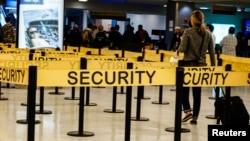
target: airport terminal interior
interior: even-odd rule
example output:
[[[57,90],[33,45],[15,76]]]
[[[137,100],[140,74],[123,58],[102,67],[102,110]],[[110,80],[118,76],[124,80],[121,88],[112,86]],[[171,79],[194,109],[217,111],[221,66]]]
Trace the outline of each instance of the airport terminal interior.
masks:
[[[132,86],[132,95],[131,100],[128,96],[127,91],[127,86],[97,86],[85,87],[81,89],[78,87],[63,86],[37,87],[35,95],[35,117],[36,123],[34,126],[34,130],[30,131],[32,125],[28,124],[30,111],[28,103],[29,99],[27,85],[13,84],[1,82],[0,93],[0,141],[97,141],[181,141],[208,141],[208,125],[223,125],[215,117],[215,87],[202,87],[202,94],[201,109],[196,125],[190,124],[190,120],[186,122],[176,121],[181,124],[182,129],[180,134],[177,138],[175,133],[177,107],[181,107],[177,103],[177,89],[175,85],[162,85],[164,86],[155,85],[139,87],[140,86]],[[250,87],[246,86],[234,86],[230,88],[231,96],[238,96],[242,99],[247,110],[250,114]],[[250,27],[250,19],[247,18],[243,23],[242,19],[248,12],[250,8],[241,8],[242,15],[238,18],[229,18],[229,20],[236,22],[231,24]],[[78,8],[72,10],[71,7],[66,7],[70,11],[68,16],[69,25],[83,22],[83,18],[78,21],[71,17],[71,14],[79,10],[79,3],[75,0],[71,4],[68,0],[64,0],[71,6],[74,5]],[[145,18],[143,14],[139,13],[133,14],[129,13],[134,24],[142,23],[147,26],[150,26],[149,18]],[[159,16],[154,16],[155,19],[165,20],[159,24],[154,23],[155,26],[165,33],[165,28],[166,17]],[[213,16],[210,10],[208,18],[212,24],[224,20],[220,17],[228,17],[223,15]],[[229,4],[235,4],[239,2],[243,5],[250,5],[248,0],[231,0]],[[224,97],[226,88],[221,86],[219,93],[219,97]],[[11,8],[7,10],[16,21],[17,15],[12,13],[16,10]],[[146,3],[154,2],[162,4],[164,0],[145,0]],[[133,0],[119,0],[120,3],[130,2]],[[142,18],[143,22],[132,19],[138,17]],[[191,106],[193,101],[191,90],[190,91],[190,96]],[[139,5],[142,0],[135,0],[136,5]],[[181,119],[185,116],[181,108]],[[54,27],[54,23],[53,19],[50,27]],[[81,14],[87,13],[82,10],[80,8]],[[127,22],[122,23],[124,29]],[[242,78],[234,78],[238,82]],[[97,7],[101,8],[103,7],[100,3]],[[5,9],[0,5],[0,11]],[[155,30],[149,29],[150,34]],[[12,52],[2,51],[3,54]],[[224,22],[222,26],[230,24]],[[73,55],[76,51],[70,50]],[[64,50],[64,45],[59,47]],[[117,10],[121,7],[113,7]],[[250,50],[246,56],[250,56]],[[104,2],[115,2],[112,0]],[[221,0],[210,0],[214,2]],[[34,13],[33,18],[37,18]],[[0,0],[2,3],[6,0]],[[224,4],[228,1],[222,1]],[[152,10],[154,6],[148,9]],[[41,14],[39,11],[35,14]],[[2,19],[1,23],[6,21]],[[4,64],[2,59],[0,63]],[[139,93],[143,96],[140,98]],[[147,16],[151,16],[149,12]],[[180,136],[180,140],[176,139]],[[155,49],[155,46],[150,49]],[[196,2],[200,0],[193,0]],[[131,108],[131,111],[127,110]]]
[[[174,132],[172,132],[175,125],[176,86],[163,86],[162,99],[159,99],[159,86],[145,86],[143,97],[140,101],[141,106],[138,107],[137,91],[138,87],[132,87],[131,122],[131,130],[125,130],[126,102],[126,87],[117,87],[116,94],[116,106],[114,106],[113,99],[114,87],[90,87],[89,92],[89,97],[85,96],[83,120],[79,120],[79,88],[74,88],[74,93],[72,87],[62,87],[56,88],[52,87],[44,88],[44,99],[43,106],[40,105],[40,98],[39,94],[41,89],[37,87],[36,100],[37,104],[36,109],[37,113],[35,118],[38,123],[35,126],[34,136],[36,141],[125,141],[125,139],[132,141],[165,141],[174,140]],[[10,85],[8,89],[6,84],[2,82],[0,108],[0,128],[1,126],[0,137],[0,141],[26,141],[28,137],[28,126],[26,122],[27,118],[27,87],[20,85]],[[214,88],[208,87],[202,88],[202,101],[200,114],[197,125],[193,125],[188,122],[181,123],[181,127],[189,130],[183,130],[180,137],[182,141],[206,141],[208,138],[208,125],[215,125],[219,123],[214,118],[215,113],[214,100],[215,95]],[[241,96],[246,107],[250,112],[250,106],[249,87],[231,87],[231,96]],[[84,131],[85,136],[75,136],[79,131]],[[223,96],[223,90],[220,95]],[[192,94],[190,98],[192,102]],[[182,111],[182,117],[184,116]]]

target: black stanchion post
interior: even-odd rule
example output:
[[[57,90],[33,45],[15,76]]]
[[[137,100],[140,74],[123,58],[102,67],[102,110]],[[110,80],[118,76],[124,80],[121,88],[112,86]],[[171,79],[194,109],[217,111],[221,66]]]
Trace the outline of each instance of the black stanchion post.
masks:
[[[105,109],[104,112],[111,113],[122,113],[125,111],[121,110],[120,110],[116,108],[117,106],[117,86],[113,86],[113,95],[112,99],[113,97],[112,104],[112,109]]]
[[[124,89],[124,87],[122,85],[120,88],[120,92],[115,92],[118,94],[125,94]],[[124,49],[122,49],[122,57],[124,57]],[[117,54],[115,54],[116,58],[118,58],[120,56]]]
[[[29,55],[29,61],[32,61],[33,59],[33,53],[35,53],[35,49],[31,49]],[[27,106],[29,104],[25,103],[21,103],[21,106]],[[36,104],[36,106],[39,106],[41,104]],[[26,121],[22,121],[25,122],[26,124]],[[28,98],[28,97],[27,96],[27,98]],[[28,101],[28,100],[27,99],[27,101]]]
[[[216,87],[213,89],[215,92],[215,101],[219,99],[220,95],[221,88],[220,87]],[[213,119],[217,119],[217,124],[219,124],[219,120],[217,115],[217,111],[215,110],[217,110],[215,107],[214,115],[207,115],[206,118]],[[218,65],[217,63],[218,66],[222,66],[222,58],[221,60],[217,54],[217,61]],[[209,99],[214,99],[211,97],[209,97]]]
[[[31,66],[29,67],[28,84],[28,105],[29,105],[27,113],[28,113],[29,120],[28,121],[28,136],[27,141],[34,141],[35,139],[35,104],[36,98],[37,76],[37,67],[33,66]]]
[[[182,103],[183,95],[182,97],[183,91],[184,75],[184,68],[182,67],[177,67],[176,70],[176,96],[175,113],[175,125],[174,127],[166,128],[165,131],[174,132],[174,141],[181,141],[181,132],[190,132],[190,130],[188,129],[181,128],[181,124],[182,108]]]
[[[55,87],[55,92],[49,92],[49,94],[58,95],[63,95],[64,93],[63,92],[59,92],[59,88],[57,87]],[[43,56],[43,51],[42,54]],[[44,54],[45,56],[45,51]]]
[[[160,85],[159,88],[159,100],[157,101],[152,102],[152,104],[159,104],[166,105],[170,103],[168,102],[163,102],[163,85]],[[160,56],[160,61],[163,62],[164,60],[164,53],[161,53]],[[159,52],[159,49],[156,50]]]
[[[71,136],[86,137],[93,136],[94,134],[93,132],[85,131],[84,130],[84,106],[85,108],[84,103],[84,99],[85,87],[81,86],[80,89],[79,106],[79,120],[78,131],[72,131],[67,133],[67,135]],[[81,62],[80,68],[82,69],[86,69],[87,67],[87,59],[85,58],[81,58],[80,64]]]
[[[156,54],[159,54],[159,46],[156,50]]]
[[[85,106],[97,106],[97,104],[95,103],[90,103],[90,87],[86,87],[86,101]]]
[[[125,141],[130,141],[131,127],[131,112],[132,96],[132,86],[127,86],[126,89],[127,89],[126,94],[126,105],[125,120]],[[133,69],[133,64],[131,63],[127,63],[127,69]]]
[[[98,55],[101,55],[101,51],[102,47],[99,47],[98,50]]]
[[[49,92],[49,94],[58,95],[64,95],[66,93],[62,92],[59,92],[59,87],[55,87],[55,92]]]
[[[146,45],[142,44],[142,57],[144,60],[145,56],[145,46]]]
[[[123,46],[122,51],[122,55],[120,56],[125,57],[125,50]]]
[[[34,115],[35,115],[35,110],[34,106],[37,106],[36,101],[36,86],[37,80],[36,82],[37,78],[37,67],[35,66],[30,66],[29,68],[28,89],[27,100],[27,104],[24,105],[27,105],[26,119],[17,120],[16,123],[25,124],[33,124],[33,122],[36,124],[38,124],[41,122],[38,120],[35,120]],[[33,129],[29,129],[27,130],[32,130]],[[32,121],[30,121],[31,119]],[[34,119],[35,121],[33,121]],[[28,128],[30,128],[29,126]],[[33,131],[29,131],[31,132]],[[29,133],[31,134],[33,133]],[[30,78],[31,77],[33,78]]]
[[[79,100],[79,97],[75,97],[75,87],[72,87],[71,90],[71,97],[66,97],[63,99],[68,100]]]
[[[141,103],[142,93],[144,93],[144,86],[138,86],[137,89],[137,102],[136,113],[136,117],[131,117],[131,120],[136,121],[149,121],[149,118],[143,117],[141,117]]]
[[[27,120],[28,126],[28,128],[27,141],[35,141],[35,122],[36,124],[35,115],[35,107],[36,95],[37,79],[37,66],[31,66],[29,67],[28,82],[28,109],[27,111],[29,119]]]
[[[0,100],[8,100],[8,98],[6,98],[2,97],[3,92],[2,94],[1,89],[1,80],[0,82]]]
[[[40,87],[40,103],[39,110],[36,111],[36,114],[52,114],[52,112],[48,110],[44,110],[44,87]]]
[[[231,115],[230,117],[231,113],[230,104],[231,106],[230,102],[231,96],[231,87],[227,86],[226,88],[225,86],[225,103],[224,108],[225,114],[224,112],[225,125],[229,125],[232,124],[231,121]],[[229,64],[228,63],[225,67],[226,72],[227,71],[231,71],[232,70],[232,66]]]
[[[124,92],[124,87],[122,85],[120,88],[120,92],[117,92],[117,94],[126,94],[126,92]]]
[[[139,85],[138,90],[141,89],[140,91],[143,91],[141,93],[137,93],[141,95],[140,97],[142,97],[139,99],[147,100],[151,98],[149,97],[145,97],[144,94],[144,86],[140,86]],[[137,59],[138,62],[142,62],[144,57],[143,56],[139,56]],[[144,51],[142,52],[145,52],[145,46],[143,49]],[[135,99],[139,97],[134,97]]]

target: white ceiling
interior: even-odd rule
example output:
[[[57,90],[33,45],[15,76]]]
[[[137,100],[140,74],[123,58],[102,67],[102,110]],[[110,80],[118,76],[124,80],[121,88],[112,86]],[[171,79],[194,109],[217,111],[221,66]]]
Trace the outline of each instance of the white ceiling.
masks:
[[[196,7],[196,8],[203,7],[205,6],[209,8],[214,5],[223,6],[233,6],[239,8],[237,9],[245,8],[246,10],[246,11],[250,12],[250,0],[172,0],[170,1],[188,2],[194,2]],[[89,0],[89,2],[103,2],[120,3],[128,4],[130,3],[145,4],[162,5],[167,4],[169,0]]]
[[[239,8],[250,8],[250,0],[171,0],[174,1],[178,1],[189,2],[193,2],[195,3],[197,7],[202,6],[206,6],[211,7],[211,5],[215,5],[230,6],[235,6]],[[167,0],[119,0],[122,1],[129,3],[134,3],[151,4],[162,5],[167,3],[169,1]]]
[[[193,2],[199,4],[206,4],[210,5],[217,4],[229,5],[240,6],[246,6],[250,7],[250,0],[173,0],[171,1],[176,1]],[[164,4],[168,2],[168,0],[125,0],[123,1],[128,2],[143,3],[154,4]]]

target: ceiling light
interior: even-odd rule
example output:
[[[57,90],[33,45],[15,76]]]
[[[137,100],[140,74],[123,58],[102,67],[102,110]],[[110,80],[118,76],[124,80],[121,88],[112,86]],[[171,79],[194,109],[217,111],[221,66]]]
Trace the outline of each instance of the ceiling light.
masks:
[[[201,7],[199,9],[205,10],[210,8],[207,7]]]
[[[80,2],[87,2],[89,0],[77,0]]]

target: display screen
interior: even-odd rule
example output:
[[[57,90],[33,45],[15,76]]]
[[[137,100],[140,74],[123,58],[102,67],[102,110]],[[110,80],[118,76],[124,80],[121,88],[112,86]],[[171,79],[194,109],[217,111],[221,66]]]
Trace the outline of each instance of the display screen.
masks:
[[[17,7],[17,0],[6,0],[5,3],[5,9],[16,9]]]
[[[224,36],[228,35],[229,29],[231,27],[235,27],[235,25],[231,24],[222,24],[212,23],[213,27],[214,25],[214,30],[213,32],[216,38],[216,44],[220,44],[220,42],[223,38]]]
[[[250,36],[250,19],[244,19],[243,22],[243,27],[242,25],[244,36]]]
[[[64,20],[63,16],[64,12],[64,0],[37,0],[33,1],[27,0],[20,0],[19,17],[18,48],[58,48],[62,49],[63,43],[63,26]]]

